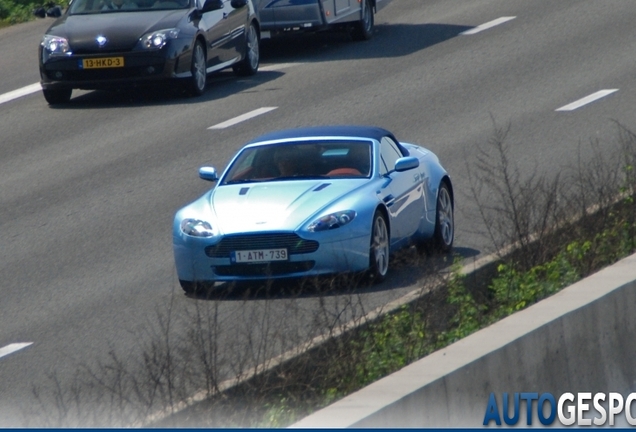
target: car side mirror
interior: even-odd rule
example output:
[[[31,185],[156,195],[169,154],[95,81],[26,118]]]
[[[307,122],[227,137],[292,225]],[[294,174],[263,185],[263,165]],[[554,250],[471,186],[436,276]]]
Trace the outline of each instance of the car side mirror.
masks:
[[[201,10],[201,13],[204,13],[217,10],[223,9],[223,0],[206,0]]]
[[[204,166],[199,169],[199,177],[204,180],[213,182],[218,180],[218,176],[215,168],[214,167],[210,167]]]
[[[412,156],[404,157],[398,159],[395,164],[395,171],[401,172],[416,168],[419,166],[419,159]]]
[[[231,5],[234,9],[238,9],[244,7],[248,4],[248,0],[231,0]]]

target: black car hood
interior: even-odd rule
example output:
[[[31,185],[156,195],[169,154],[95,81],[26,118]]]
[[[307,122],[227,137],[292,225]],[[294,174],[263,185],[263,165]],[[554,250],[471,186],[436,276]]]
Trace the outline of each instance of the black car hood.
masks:
[[[168,11],[139,11],[108,13],[84,15],[66,15],[50,27],[46,33],[67,38],[72,52],[77,53],[85,53],[126,51],[134,48],[142,36],[149,32],[162,29],[178,27],[178,23],[187,16],[190,10],[172,10]],[[97,36],[104,36],[107,40],[106,44],[100,49],[96,41]]]

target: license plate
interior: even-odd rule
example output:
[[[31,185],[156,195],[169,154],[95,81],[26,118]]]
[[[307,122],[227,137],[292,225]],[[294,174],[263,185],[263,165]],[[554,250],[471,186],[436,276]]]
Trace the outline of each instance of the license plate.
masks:
[[[110,57],[108,58],[99,58],[85,59],[81,60],[79,65],[81,69],[88,69],[109,68],[113,68],[124,67],[124,57]]]
[[[231,261],[235,263],[257,263],[275,261],[286,261],[288,258],[287,249],[282,248],[280,249],[247,250],[245,250],[232,252],[231,257]]]

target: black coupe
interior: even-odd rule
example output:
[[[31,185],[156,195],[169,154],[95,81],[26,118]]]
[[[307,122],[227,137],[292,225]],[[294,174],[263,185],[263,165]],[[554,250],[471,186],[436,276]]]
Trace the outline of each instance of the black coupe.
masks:
[[[44,97],[50,105],[69,102],[73,89],[105,89],[175,80],[185,84],[191,94],[200,95],[205,91],[207,74],[231,67],[238,76],[256,74],[259,64],[260,25],[251,0],[72,0],[66,11],[52,25],[43,37],[39,50],[39,66]]]

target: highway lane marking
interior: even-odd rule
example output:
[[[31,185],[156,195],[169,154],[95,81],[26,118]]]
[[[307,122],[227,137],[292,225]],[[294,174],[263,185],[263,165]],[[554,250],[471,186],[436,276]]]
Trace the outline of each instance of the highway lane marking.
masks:
[[[605,90],[601,90],[583,98],[564,106],[560,108],[556,109],[556,111],[571,111],[581,107],[615,92],[619,89],[607,89]]]
[[[0,348],[0,358],[27,347],[27,346],[32,345],[32,341],[27,343],[16,343],[10,344],[4,347]]]
[[[258,71],[275,71],[295,66],[301,65],[304,63],[284,63],[280,64],[275,64],[267,66],[261,67],[259,67]]]
[[[509,16],[505,17],[501,17],[492,21],[485,23],[466,31],[460,33],[460,35],[472,35],[488,29],[504,23],[508,21],[512,20],[516,18],[516,16]]]
[[[213,126],[208,127],[208,129],[223,129],[234,125],[252,118],[263,114],[276,109],[279,107],[263,107],[258,109],[251,111],[247,113],[226,121]]]
[[[35,83],[16,90],[0,95],[0,104],[5,103],[18,98],[34,93],[42,89],[40,83]]]
[[[41,83],[35,83],[24,87],[4,94],[0,94],[0,104],[2,104],[39,91],[42,90]],[[301,65],[303,63],[284,63],[280,64],[274,64],[259,68],[260,71],[275,71],[295,66]]]

